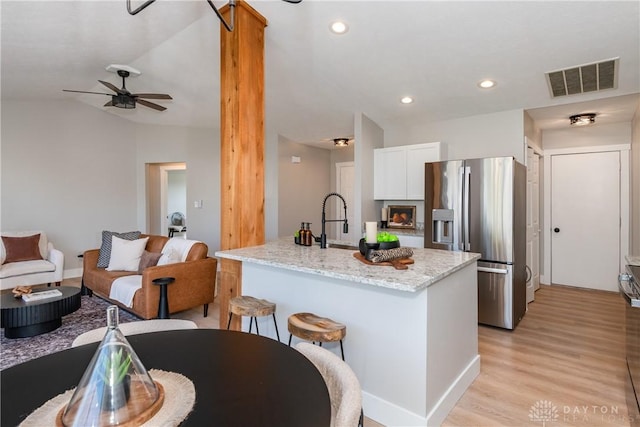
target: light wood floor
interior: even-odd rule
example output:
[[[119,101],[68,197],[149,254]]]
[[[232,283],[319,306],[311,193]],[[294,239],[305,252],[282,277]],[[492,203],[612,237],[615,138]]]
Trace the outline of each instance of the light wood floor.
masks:
[[[558,286],[545,286],[535,293],[535,302],[529,305],[529,310],[514,332],[483,326],[479,327],[479,352],[481,356],[481,373],[452,410],[443,425],[448,426],[543,426],[542,419],[546,419],[546,426],[629,426],[625,398],[626,367],[624,349],[624,303],[618,293],[587,290]],[[533,407],[541,408],[545,401],[550,409],[537,420],[529,418]]]
[[[543,286],[535,295],[536,299],[515,331],[479,326],[479,352],[481,356],[481,372],[445,420],[442,426],[533,426],[548,427],[629,426],[624,393],[625,389],[626,369],[624,350],[624,303],[617,293],[588,290],[559,286]],[[201,307],[171,316],[193,320],[199,327],[218,328],[219,307],[216,301],[211,307],[207,318],[202,317]],[[529,418],[534,405],[541,406],[545,401],[550,407],[537,421]],[[365,427],[378,427],[382,425],[365,418]],[[72,279],[64,285],[76,285]]]

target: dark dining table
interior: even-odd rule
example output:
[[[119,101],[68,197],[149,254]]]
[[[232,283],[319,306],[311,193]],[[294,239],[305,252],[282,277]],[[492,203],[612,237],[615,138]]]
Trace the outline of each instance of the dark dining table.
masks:
[[[326,427],[330,425],[331,409],[328,391],[322,376],[312,363],[296,350],[272,339],[242,332],[210,329],[195,329],[191,330],[167,331],[128,336],[127,339],[147,370],[156,369],[180,373],[190,379],[195,385],[196,401],[193,409],[181,426],[231,426]],[[3,427],[16,426],[48,400],[77,386],[99,343],[92,343],[50,354],[0,371],[1,404],[0,423]]]

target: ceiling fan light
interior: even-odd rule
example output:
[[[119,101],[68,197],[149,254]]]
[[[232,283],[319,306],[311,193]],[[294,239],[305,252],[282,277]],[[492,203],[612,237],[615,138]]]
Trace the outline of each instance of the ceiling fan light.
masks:
[[[112,105],[119,108],[128,109],[134,109],[136,105],[135,100],[135,99],[130,96],[122,95],[112,95]]]
[[[344,147],[348,146],[349,139],[347,138],[335,138],[334,140],[333,138],[334,144],[337,147]]]
[[[586,114],[582,114],[570,116],[570,124],[574,126],[582,126],[589,125],[595,123],[595,119],[596,115],[595,113],[584,113]]]

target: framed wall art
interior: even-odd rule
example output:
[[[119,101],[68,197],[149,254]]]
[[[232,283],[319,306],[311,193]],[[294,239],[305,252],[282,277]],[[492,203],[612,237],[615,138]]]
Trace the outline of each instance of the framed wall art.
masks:
[[[415,224],[416,206],[404,205],[389,205],[388,220],[388,227],[392,228],[415,229]]]

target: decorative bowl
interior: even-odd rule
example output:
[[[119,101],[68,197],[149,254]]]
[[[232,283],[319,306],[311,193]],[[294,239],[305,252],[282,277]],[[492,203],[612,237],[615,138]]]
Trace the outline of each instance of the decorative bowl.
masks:
[[[379,242],[379,249],[391,249],[400,247],[400,243],[399,240],[395,240],[397,241],[385,242]]]
[[[359,247],[360,253],[364,256],[366,256],[368,250],[391,249],[400,247],[399,241],[387,242],[379,242],[371,244],[366,242],[364,238],[362,238],[359,243]]]

